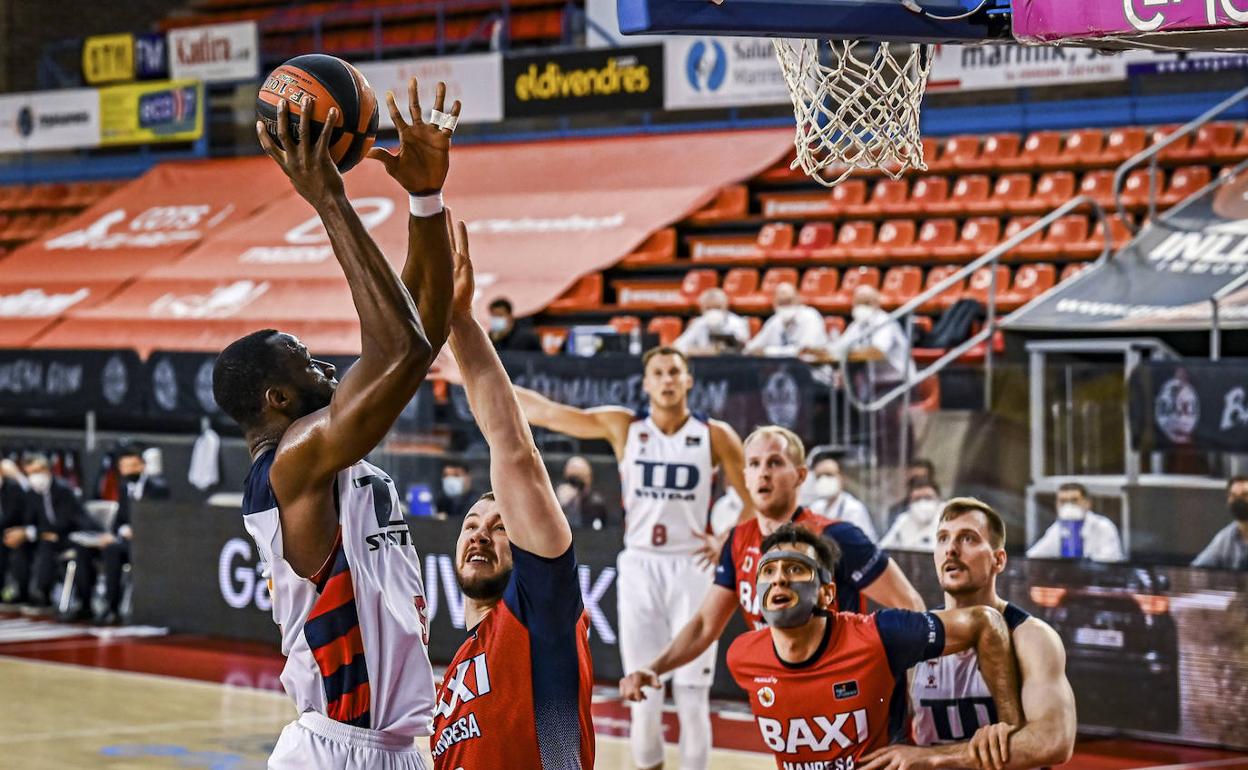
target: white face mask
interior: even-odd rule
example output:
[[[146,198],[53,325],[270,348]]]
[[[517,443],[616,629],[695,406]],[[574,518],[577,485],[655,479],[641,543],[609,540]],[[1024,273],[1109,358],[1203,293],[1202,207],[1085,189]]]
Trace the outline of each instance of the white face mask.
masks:
[[[1058,506],[1057,514],[1059,519],[1066,520],[1081,520],[1085,518],[1086,513],[1080,505],[1072,503],[1067,503]]]
[[[458,497],[465,493],[465,479],[461,476],[447,476],[442,478],[442,491],[449,497]]]
[[[713,329],[719,329],[724,325],[727,319],[727,314],[725,310],[721,309],[708,309],[703,315],[707,325]]]
[[[40,494],[46,493],[50,489],[52,481],[52,475],[48,472],[37,472],[28,475],[27,479],[32,490]]]
[[[816,478],[814,489],[818,498],[823,499],[829,499],[837,497],[842,490],[842,483],[839,476],[831,475],[823,475]]]
[[[491,315],[488,322],[490,332],[495,333],[503,333],[507,331],[508,327],[508,319],[503,316]]]
[[[853,320],[861,322],[867,321],[873,317],[875,313],[875,309],[873,307],[866,305],[857,305],[852,308],[851,313]]]
[[[916,521],[921,524],[926,524],[932,521],[940,509],[940,502],[935,500],[926,499],[913,502],[910,507],[910,511]]]

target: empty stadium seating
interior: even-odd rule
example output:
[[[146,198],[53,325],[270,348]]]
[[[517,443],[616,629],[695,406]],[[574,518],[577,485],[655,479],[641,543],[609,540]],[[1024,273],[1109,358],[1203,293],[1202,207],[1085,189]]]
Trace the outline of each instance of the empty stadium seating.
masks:
[[[113,181],[52,183],[0,187],[0,253],[6,252],[59,226],[112,192],[125,182]]]

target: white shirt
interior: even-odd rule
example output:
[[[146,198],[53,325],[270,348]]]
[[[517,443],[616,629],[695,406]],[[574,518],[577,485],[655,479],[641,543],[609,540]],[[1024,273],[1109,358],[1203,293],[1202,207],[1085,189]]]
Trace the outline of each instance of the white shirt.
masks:
[[[859,527],[873,543],[878,541],[872,518],[865,504],[847,491],[843,491],[832,499],[817,499],[810,503],[808,507],[813,513],[833,519],[846,521]]]
[[[672,345],[677,349],[686,353],[691,349],[703,350],[714,347],[716,343],[712,339],[712,335],[732,337],[743,347],[750,339],[749,323],[744,317],[725,311],[724,321],[717,327],[713,327],[704,315],[692,320],[684,331]]]
[[[1093,512],[1088,512],[1082,526],[1083,553],[1086,558],[1100,562],[1120,562],[1125,560],[1118,528],[1109,518]],[[1061,558],[1062,521],[1054,522],[1045,533],[1026,553],[1029,558]]]
[[[767,320],[759,332],[749,343],[744,350],[748,353],[762,353],[769,356],[792,356],[807,348],[821,348],[827,346],[827,334],[824,319],[818,310],[804,305],[798,305],[784,314],[777,313]]]
[[[879,546],[886,549],[890,548],[928,552],[934,552],[934,537],[936,529],[936,519],[923,523],[908,510],[899,516],[880,542]]]
[[[868,337],[866,333],[869,327],[878,323],[885,315],[884,311],[878,310],[870,319],[852,321],[841,336],[830,348],[833,355],[838,357],[843,349],[876,348],[884,354],[885,360],[875,364],[875,377],[878,382],[896,382],[907,378],[915,373],[909,345],[900,323],[894,320],[886,323],[872,331]]]

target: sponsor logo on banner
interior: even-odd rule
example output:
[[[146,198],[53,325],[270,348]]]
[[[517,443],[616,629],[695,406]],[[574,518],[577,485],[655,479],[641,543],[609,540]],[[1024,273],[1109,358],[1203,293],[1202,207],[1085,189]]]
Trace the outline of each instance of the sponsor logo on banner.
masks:
[[[166,81],[104,88],[99,91],[100,105],[100,143],[107,146],[156,142],[193,141],[199,138],[203,131],[203,84],[190,81]]]
[[[216,211],[209,205],[153,206],[130,219],[125,209],[112,209],[84,228],[67,232],[43,243],[46,250],[82,249],[105,250],[143,248],[160,248],[181,243],[191,243],[203,237],[204,230],[216,225],[233,211],[233,204],[227,204]]]
[[[135,72],[134,49],[134,36],[127,33],[102,36],[87,37],[84,42],[82,52],[82,69],[85,82],[89,84],[130,81],[134,79]]]
[[[962,46],[942,45],[935,48],[927,91],[1004,89],[1050,85],[1065,85],[1081,82],[1120,81],[1127,77],[1127,58],[1120,54],[1105,54],[1087,48],[1030,47],[1008,44],[996,44],[980,46]]]
[[[514,56],[504,60],[505,112],[508,117],[532,117],[575,113],[632,109],[661,109],[663,105],[663,49],[660,45],[621,49],[607,49],[561,54]]]
[[[440,80],[447,85],[446,105],[448,110],[456,99],[461,101],[460,123],[494,123],[503,120],[503,57],[499,52],[469,55],[356,63],[356,67],[365,77],[378,95],[380,104],[379,116],[381,129],[393,128],[393,123],[383,100],[387,91],[393,91],[402,114],[407,115],[408,86],[413,75],[418,78],[420,86],[420,102],[427,115],[433,104],[436,85]]]
[[[1199,397],[1183,370],[1178,370],[1172,378],[1163,384],[1154,404],[1156,424],[1173,443],[1180,444],[1189,444],[1199,419],[1200,411]]]
[[[14,94],[0,96],[0,152],[12,152],[84,148],[99,146],[100,114],[98,92],[92,88],[55,91]]]
[[[678,37],[664,42],[665,106],[671,110],[789,103],[790,96],[770,39],[721,37],[705,38]]]
[[[129,388],[129,381],[127,368],[124,361],[118,355],[113,355],[108,360],[103,370],[101,383],[102,394],[107,402],[114,406],[119,406],[124,400]]]
[[[333,258],[333,250],[323,224],[319,216],[314,216],[287,231],[284,235],[285,246],[251,246],[238,257],[238,262],[246,264],[317,264]],[[365,197],[352,200],[352,205],[366,229],[371,231],[385,222],[395,213],[396,205],[392,199],[384,197]]]
[[[41,288],[26,289],[13,294],[0,294],[0,318],[33,318],[58,316],[70,308],[88,298],[91,293],[88,288],[84,287],[76,290],[62,293],[55,292],[47,293]]]
[[[168,33],[170,72],[173,79],[194,79],[211,82],[247,80],[259,77],[259,49],[258,28],[254,21],[192,27],[172,30]]]
[[[137,79],[144,80],[167,79],[169,74],[167,37],[163,34],[155,33],[138,36],[135,40],[135,73]]]
[[[233,316],[267,292],[270,286],[269,282],[255,282],[248,280],[239,280],[227,285],[214,287],[211,291],[205,294],[182,294],[166,293],[149,305],[149,314],[153,317],[184,319],[221,318]]]

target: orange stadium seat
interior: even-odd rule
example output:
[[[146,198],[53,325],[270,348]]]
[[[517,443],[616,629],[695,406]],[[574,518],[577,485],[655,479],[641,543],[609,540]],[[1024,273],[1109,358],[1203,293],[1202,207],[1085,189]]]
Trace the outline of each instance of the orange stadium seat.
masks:
[[[1179,162],[1192,145],[1193,135],[1189,133],[1176,139],[1156,156],[1159,162],[1166,163]],[[1151,144],[1156,145],[1168,139],[1177,132],[1178,125],[1170,124],[1156,127],[1151,134]]]
[[[1101,256],[1104,240],[1104,226],[1098,221],[1090,236],[1082,242],[1068,245],[1065,251],[1072,259],[1090,259]],[[1107,213],[1111,238],[1111,247],[1115,250],[1122,248],[1130,241],[1132,234],[1127,225],[1117,216],[1111,213]]]
[[[1044,168],[1062,167],[1071,168],[1084,168],[1098,166],[1103,163],[1101,156],[1104,151],[1106,141],[1105,132],[1099,128],[1090,128],[1073,131],[1069,134],[1060,153],[1054,156],[1051,163],[1045,163]]]
[[[730,305],[734,308],[739,307],[738,303],[742,298],[750,296],[758,291],[760,279],[759,272],[752,268],[733,268],[726,273],[722,287],[723,291],[728,295]]]
[[[1240,134],[1238,139],[1232,146],[1218,152],[1214,155],[1213,162],[1225,164],[1237,163],[1248,157],[1248,129]]]
[[[835,230],[834,225],[828,222],[811,222],[804,225],[799,233],[797,244],[792,255],[786,255],[781,258],[805,258],[810,256],[813,251],[831,246],[835,238]]]
[[[861,205],[867,200],[867,182],[862,179],[849,179],[834,187],[831,192],[831,205],[833,213],[845,214],[856,207]]]
[[[915,266],[901,266],[890,268],[884,276],[880,288],[882,306],[887,310],[894,310],[918,294],[922,285],[922,272],[920,268]]]
[[[1121,197],[1124,206],[1133,209],[1143,209],[1148,207],[1150,196],[1150,171],[1146,168],[1134,170],[1129,174],[1123,185]],[[1158,168],[1154,191],[1158,200],[1165,189],[1165,173]]]
[[[758,334],[762,327],[763,323],[762,319],[757,316],[750,316],[746,318],[749,325],[751,339]]]
[[[770,254],[774,251],[786,251],[791,250],[794,244],[794,226],[789,223],[769,223],[761,228],[758,235],[757,242],[759,249],[765,256]]]
[[[676,260],[677,237],[676,228],[668,227],[659,230],[652,234],[634,251],[621,260],[620,265],[626,267],[637,267],[670,263]]]
[[[1062,147],[1061,133],[1054,131],[1037,131],[1029,135],[1020,152],[1014,158],[1002,158],[993,166],[998,170],[1006,172],[1017,171],[1029,171],[1061,165],[1058,160]]]
[[[1010,250],[1003,256],[1006,260],[1016,261],[1023,258],[1021,254],[1043,242],[1045,231],[1041,230],[1033,234]],[[1037,222],[1040,218],[1036,216],[1020,216],[1009,219],[1002,237],[1002,242],[1008,241],[1023,230]]]
[[[861,260],[876,263],[880,263],[889,261],[906,248],[914,244],[916,237],[916,224],[912,219],[886,220],[880,227],[876,239],[875,244]]]
[[[760,313],[769,311],[772,307],[772,297],[776,287],[783,283],[789,283],[795,286],[799,283],[799,275],[797,270],[793,268],[772,268],[767,270],[757,291],[739,297],[732,302],[733,307],[749,313]]]
[[[904,179],[896,180],[884,179],[876,182],[869,199],[862,205],[845,208],[845,214],[852,216],[877,216],[894,213],[899,209],[905,208],[909,195],[909,182]]]
[[[988,305],[994,274],[996,279],[996,291],[998,295],[1009,288],[1010,276],[1010,269],[1004,265],[985,266],[972,273],[961,298],[977,300],[985,305]]]
[[[1210,183],[1212,176],[1209,166],[1186,166],[1175,169],[1165,190],[1158,198],[1159,206],[1170,207],[1185,199]]]
[[[660,345],[669,346],[679,337],[683,330],[683,321],[680,317],[672,316],[656,316],[650,320],[646,327],[647,333],[657,335]]]
[[[1114,172],[1109,170],[1096,170],[1085,173],[1079,185],[1078,194],[1089,196],[1103,207],[1108,208],[1114,206],[1113,185]]]
[[[1075,262],[1067,265],[1061,272],[1059,279],[1059,283],[1074,277],[1092,265],[1094,263],[1088,262]]]
[[[986,253],[1000,242],[1001,222],[997,217],[972,217],[963,224],[958,242],[933,248],[933,256],[940,260],[970,260]]]
[[[998,307],[1001,312],[1008,313],[1017,309],[1054,286],[1056,279],[1056,270],[1053,264],[1041,263],[1020,266],[1015,272],[1012,284],[1008,290],[1000,294],[998,301]]]
[[[641,321],[639,317],[632,315],[623,315],[621,316],[614,316],[609,319],[608,324],[619,334],[628,334],[633,331],[641,328]]]
[[[1068,249],[1087,240],[1089,232],[1088,218],[1080,214],[1062,216],[1050,224],[1043,242],[1037,245],[1029,245],[1019,249],[1019,254],[1025,259],[1037,259],[1054,260],[1068,256]]]
[[[715,198],[698,211],[689,216],[688,221],[695,224],[705,224],[729,221],[746,217],[748,213],[748,188],[742,184],[725,186],[716,194]]]
[[[934,219],[924,222],[919,230],[917,238],[912,245],[894,248],[894,256],[899,259],[917,261],[930,259],[939,248],[953,244],[957,236],[957,225],[953,219]]]
[[[955,215],[966,215],[976,210],[989,199],[990,189],[990,184],[988,176],[975,174],[959,177],[948,200],[944,202],[932,204],[929,208],[931,214]]]
[[[1144,128],[1136,126],[1112,129],[1108,135],[1098,165],[1105,167],[1118,165],[1143,150],[1148,142],[1148,134]]]
[[[939,313],[945,308],[952,305],[961,297],[965,282],[965,279],[959,279],[952,285],[934,297],[923,303],[919,308],[919,312],[932,313]],[[923,291],[929,291],[959,270],[961,266],[953,265],[944,265],[931,268],[928,272],[924,284]]]
[[[875,267],[860,266],[846,270],[843,274],[840,287],[827,303],[827,309],[831,312],[839,314],[848,313],[852,306],[853,293],[858,286],[866,285],[878,288],[880,283],[880,276],[879,269]]]
[[[1064,204],[1075,196],[1076,181],[1074,173],[1070,171],[1051,171],[1041,175],[1030,197],[1024,200],[1011,202],[1007,209],[1012,214],[1047,213]]]
[[[834,268],[819,267],[806,270],[798,287],[799,295],[804,303],[818,309],[822,310],[838,288],[839,282],[839,272]]]
[[[547,311],[552,313],[569,312],[579,312],[593,310],[603,305],[603,295],[604,283],[602,274],[595,272],[582,277],[558,298],[547,307]]]
[[[982,136],[977,134],[969,134],[951,137],[945,141],[935,169],[929,163],[929,170],[959,170],[973,166],[978,159],[982,150]]]
[[[949,181],[947,177],[939,176],[927,176],[917,179],[914,183],[910,198],[905,207],[899,213],[922,215],[926,213],[932,204],[943,202],[948,199],[949,191]]]
[[[1216,122],[1203,125],[1197,131],[1190,147],[1177,155],[1179,160],[1186,163],[1204,163],[1215,162],[1221,159],[1233,159],[1233,149],[1239,133],[1236,123]]]
[[[1033,180],[1030,173],[1012,173],[1000,176],[995,184],[991,198],[975,205],[973,211],[988,215],[1002,215],[1009,211],[1012,206],[1027,202],[1032,196]]]
[[[719,283],[718,273],[712,269],[693,269],[686,272],[680,288],[680,292],[685,301],[685,306],[689,308],[696,307],[699,297],[705,290],[718,287]]]
[[[991,135],[985,141],[980,156],[971,168],[997,170],[1003,169],[1008,162],[1018,158],[1020,150],[1021,140],[1019,134],[1010,132]],[[955,167],[961,168],[960,164],[955,159]]]
[[[852,258],[857,259],[868,252],[875,240],[875,224],[871,222],[851,221],[843,224],[838,232],[837,240],[835,244],[829,247],[813,250],[811,256],[813,260],[828,262],[843,262]]]

